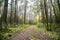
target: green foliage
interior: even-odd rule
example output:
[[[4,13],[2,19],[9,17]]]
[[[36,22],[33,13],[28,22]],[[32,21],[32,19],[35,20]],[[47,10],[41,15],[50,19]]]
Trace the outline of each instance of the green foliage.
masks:
[[[49,35],[51,36],[53,40],[60,40],[60,23],[52,23],[50,27],[50,23],[48,29],[52,31],[49,32],[55,32],[51,34],[53,35]],[[55,35],[54,36],[54,34],[55,34]]]
[[[0,40],[4,40],[4,36],[0,31]]]
[[[24,22],[22,17],[17,18],[19,19],[19,23],[22,24],[24,23],[22,22]]]
[[[8,35],[12,35],[12,36],[16,35],[18,33],[21,31],[27,28],[31,25],[26,25],[25,23],[24,25],[18,25],[15,27],[15,26],[13,26],[12,27],[10,26],[10,27],[8,27],[8,30],[5,32],[3,31],[3,35],[0,36],[1,37],[1,39],[6,40],[7,37],[8,37]],[[2,33],[2,32],[1,33]],[[16,34],[15,34],[16,33]],[[2,37],[3,36],[3,37]]]
[[[51,40],[58,40],[59,39],[58,36],[59,36],[57,32],[53,31],[49,31],[47,30],[45,25],[46,25],[45,23],[44,25],[40,25],[38,28],[38,30],[39,30],[45,34],[49,36],[51,36],[49,37],[53,39]]]

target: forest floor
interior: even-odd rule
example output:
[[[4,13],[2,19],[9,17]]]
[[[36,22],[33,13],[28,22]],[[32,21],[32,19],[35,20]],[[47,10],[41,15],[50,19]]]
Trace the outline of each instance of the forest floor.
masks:
[[[31,26],[25,29],[20,32],[16,33],[13,34],[16,34],[11,36],[13,37],[9,37],[6,39],[11,40],[52,40],[49,36],[36,28],[34,27],[36,26]]]

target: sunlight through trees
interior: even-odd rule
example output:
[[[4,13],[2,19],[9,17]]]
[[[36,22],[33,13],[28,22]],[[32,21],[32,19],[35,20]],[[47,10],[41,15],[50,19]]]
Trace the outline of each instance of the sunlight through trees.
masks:
[[[42,28],[46,28],[46,31],[50,31],[51,32],[51,34],[54,34],[54,35],[51,36],[48,32],[49,35],[52,38],[52,40],[60,40],[60,31],[59,31],[60,30],[60,0],[0,0],[0,35],[1,35],[1,37],[0,40],[4,40],[4,38],[3,37],[5,37],[6,38],[5,35],[2,34],[5,34],[6,32],[10,32],[9,28],[11,27],[12,29],[13,27],[16,28],[16,31],[18,26],[23,26],[25,28],[25,26],[24,25],[30,25],[31,26],[31,25],[36,25],[39,28],[41,29],[41,26]],[[56,35],[53,33],[52,32],[55,32],[56,33]],[[58,37],[56,35],[58,35]],[[2,37],[2,36],[4,36]],[[20,27],[19,28],[20,28]],[[53,37],[54,36],[54,37]]]

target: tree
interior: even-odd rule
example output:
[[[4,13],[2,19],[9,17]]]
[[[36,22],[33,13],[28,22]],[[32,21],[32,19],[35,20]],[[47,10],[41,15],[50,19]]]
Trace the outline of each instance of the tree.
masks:
[[[59,9],[57,13],[58,13],[57,19],[56,22],[59,23],[60,23],[60,0],[57,0],[57,4],[58,8],[56,9]]]
[[[46,1],[48,0],[44,0],[44,5],[45,11],[46,19],[47,27],[46,25],[48,31],[48,15],[47,6]]]
[[[60,11],[60,0],[57,0],[58,6]]]
[[[6,25],[7,21],[6,18],[7,20],[7,16],[8,4],[8,0],[5,0],[4,7],[3,17],[3,21]]]
[[[2,0],[0,2],[0,14],[1,12]]]
[[[0,22],[1,20],[0,27],[1,27],[0,29],[2,32],[3,27],[2,29],[2,22],[4,25],[4,29],[7,29],[6,25],[7,23],[7,16],[8,4],[8,0],[5,0],[4,3],[4,10],[2,16],[1,14]]]
[[[0,30],[2,30],[2,22],[1,11],[2,2],[4,1],[0,0]]]
[[[16,14],[18,14],[17,10],[18,12],[17,8],[18,10],[17,6],[18,8],[17,1],[18,0],[15,0],[15,8],[14,19],[14,23],[18,24],[17,23],[18,19],[18,15]]]
[[[41,4],[40,8],[41,6],[41,8],[42,20],[43,24],[44,22],[44,4],[43,0],[40,1]]]
[[[24,25],[26,22],[25,23],[26,20],[26,13],[27,1],[25,0],[25,4],[24,13]]]
[[[55,11],[55,8],[52,2],[52,0],[50,1],[53,8],[55,19],[56,20],[57,19],[57,15]],[[55,0],[54,3],[55,5]]]
[[[10,24],[12,24],[13,16],[13,4],[14,0],[11,0],[11,9],[10,20]]]

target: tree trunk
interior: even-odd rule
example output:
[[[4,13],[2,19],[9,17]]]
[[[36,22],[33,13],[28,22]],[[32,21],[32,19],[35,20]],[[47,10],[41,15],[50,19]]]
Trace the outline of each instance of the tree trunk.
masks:
[[[57,19],[57,15],[55,11],[54,4],[53,6],[52,0],[51,1],[51,5],[52,5],[55,17],[55,22]]]
[[[12,24],[13,16],[13,1],[15,0],[11,0],[11,9],[10,20],[10,24]]]
[[[7,14],[8,6],[8,0],[5,0],[4,7],[3,18],[3,22],[6,23],[7,23],[7,19],[6,21],[7,18]]]
[[[26,20],[26,13],[27,1],[25,1],[25,5],[24,14],[24,25],[26,22],[25,23]]]
[[[41,9],[42,19],[42,23],[44,23],[44,7],[43,0],[41,0]]]
[[[60,0],[57,0],[58,6],[60,11]]]
[[[48,14],[47,7],[46,0],[44,0],[44,4],[45,10],[46,19],[47,29],[48,31]]]
[[[15,10],[14,19],[14,23],[17,24],[18,18],[18,13],[17,10],[18,12],[17,8],[18,4],[17,6],[17,0],[15,0]]]

